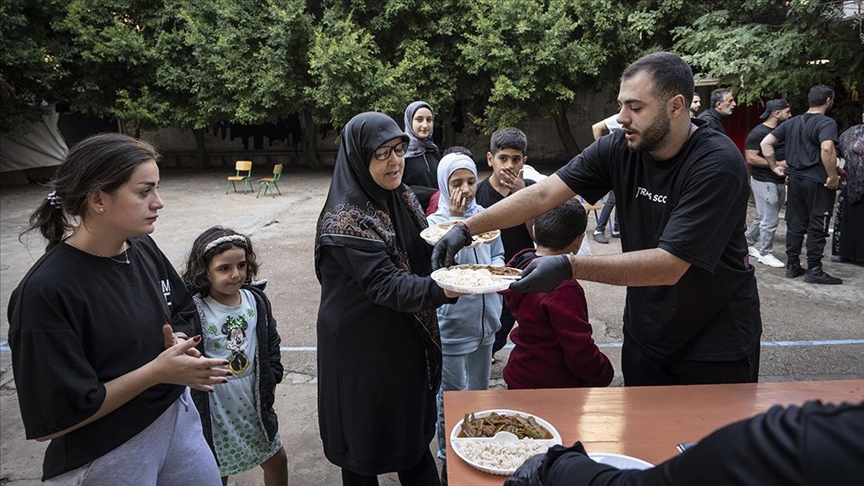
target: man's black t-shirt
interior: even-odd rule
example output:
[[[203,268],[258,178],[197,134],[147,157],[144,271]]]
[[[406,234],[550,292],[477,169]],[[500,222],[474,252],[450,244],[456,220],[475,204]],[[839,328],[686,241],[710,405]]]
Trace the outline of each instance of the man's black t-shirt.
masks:
[[[821,142],[830,140],[837,144],[837,126],[835,120],[820,113],[806,113],[793,117],[780,125],[771,132],[779,142],[786,142],[786,160],[788,167],[785,172],[787,176],[805,179],[825,184],[827,177],[827,172],[821,160]]]
[[[773,129],[761,123],[749,132],[745,142],[745,150],[757,150],[760,157],[764,157],[761,150],[761,142]],[[785,181],[785,177],[778,176],[769,167],[761,167],[751,166],[751,176],[757,181],[783,184]],[[775,155],[775,160],[780,161],[785,160],[785,143],[778,143],[774,145]]]
[[[520,251],[527,248],[534,248],[534,242],[525,224],[520,224],[510,228],[502,229],[501,234],[502,242],[505,252],[505,261],[509,261],[512,257]],[[491,185],[488,177],[478,185],[475,196],[475,201],[486,209],[505,198]],[[526,178],[525,183],[526,187],[535,184],[535,181]]]
[[[623,132],[612,133],[591,145],[556,173],[573,191],[592,203],[614,189],[624,252],[660,248],[692,264],[676,285],[628,288],[624,316],[624,335],[650,356],[660,360],[683,359],[722,361],[742,359],[758,346],[762,328],[754,269],[749,263],[744,230],[749,187],[745,165],[740,152],[729,138],[705,127],[701,120],[694,120],[699,126],[675,157],[657,162],[646,152],[629,150]]]
[[[10,326],[9,337],[18,396],[27,439],[33,439],[59,432],[84,420],[98,411],[106,396],[105,383],[140,367],[151,361],[165,350],[162,325],[168,321],[178,330],[191,335],[196,312],[193,300],[171,264],[149,236],[130,240],[129,264],[87,254],[64,243],[59,244],[38,260],[11,295],[8,312]],[[79,467],[113,450],[150,425],[179,397],[185,387],[162,384],[148,389],[106,416],[51,441],[46,450],[43,466],[43,480]]]

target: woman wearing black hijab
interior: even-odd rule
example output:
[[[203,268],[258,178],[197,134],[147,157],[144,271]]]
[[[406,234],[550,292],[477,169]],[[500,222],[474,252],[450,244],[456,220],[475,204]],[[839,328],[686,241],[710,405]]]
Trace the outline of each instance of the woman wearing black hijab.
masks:
[[[377,474],[398,471],[402,485],[439,485],[437,470],[429,448],[435,430],[436,412],[435,398],[440,382],[441,348],[435,309],[451,299],[431,278],[431,247],[418,235],[427,222],[413,192],[401,182],[408,137],[389,116],[378,113],[358,114],[344,127],[329,194],[318,220],[315,251],[316,273],[322,289],[317,325],[319,426],[326,458],[342,468],[343,485],[377,485]]]
[[[433,142],[432,135],[434,128],[434,115],[430,105],[423,101],[414,101],[406,109],[404,115],[405,131],[410,139],[405,159],[405,168],[403,182],[414,191],[424,211],[428,207],[431,196],[438,188],[437,169],[441,156],[437,145]]]

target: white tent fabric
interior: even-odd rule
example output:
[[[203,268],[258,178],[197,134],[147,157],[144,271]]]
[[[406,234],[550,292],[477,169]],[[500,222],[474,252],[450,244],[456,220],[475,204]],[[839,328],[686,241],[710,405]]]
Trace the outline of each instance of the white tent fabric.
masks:
[[[59,115],[52,106],[50,113],[44,116],[42,120],[34,124],[27,133],[13,134],[0,134],[0,172],[6,172],[39,167],[53,166],[61,164],[68,151],[65,141],[58,128]]]

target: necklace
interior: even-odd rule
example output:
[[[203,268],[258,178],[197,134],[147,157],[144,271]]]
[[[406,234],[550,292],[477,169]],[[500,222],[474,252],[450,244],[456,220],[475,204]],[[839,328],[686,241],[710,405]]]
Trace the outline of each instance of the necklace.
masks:
[[[129,265],[131,263],[128,257],[128,248],[125,248],[123,252],[123,259],[118,259],[114,257],[105,255],[97,254],[86,250],[78,246],[67,240],[66,239],[66,243],[75,248],[81,251],[90,255],[102,258],[106,258],[116,263]]]

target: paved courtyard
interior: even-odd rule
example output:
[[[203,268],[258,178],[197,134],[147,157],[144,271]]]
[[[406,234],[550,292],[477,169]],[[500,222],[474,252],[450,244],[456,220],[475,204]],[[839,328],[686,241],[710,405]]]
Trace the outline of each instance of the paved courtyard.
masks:
[[[317,430],[316,391],[316,337],[315,326],[320,290],[312,267],[315,224],[329,187],[329,171],[287,170],[280,184],[282,195],[274,197],[225,193],[225,171],[200,173],[164,170],[160,191],[167,205],[161,212],[154,238],[173,263],[180,268],[193,239],[208,226],[219,224],[250,234],[262,265],[260,275],[269,280],[267,291],[274,308],[282,340],[286,378],[277,389],[276,407],[280,418],[282,439],[289,454],[291,485],[331,485],[340,483],[339,470],[324,458]],[[826,271],[845,280],[842,286],[818,286],[784,278],[784,270],[756,264],[764,327],[760,374],[763,381],[848,379],[864,377],[864,266],[831,262],[825,259]],[[48,191],[40,186],[0,186],[0,303],[4,312],[0,324],[0,485],[26,486],[40,484],[42,454],[46,444],[24,439],[6,340],[9,326],[5,314],[11,291],[43,251],[43,242],[33,234],[19,244],[18,235],[38,202]],[[611,359],[617,371],[613,386],[620,386],[620,349],[624,288],[584,282],[595,339]],[[261,470],[254,470],[231,478],[230,485],[263,485]],[[620,240],[612,238],[607,246],[588,241],[594,254],[620,252]],[[785,226],[782,222],[776,235],[775,254],[783,260]],[[502,386],[501,373],[503,358],[493,367],[494,386]],[[381,479],[384,485],[399,484],[393,475]],[[594,215],[589,215],[589,235],[594,225]],[[264,168],[255,176],[266,177]],[[507,349],[499,357],[507,358]]]

